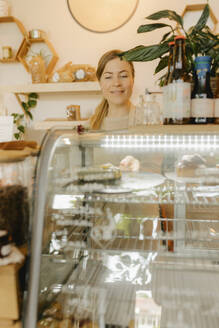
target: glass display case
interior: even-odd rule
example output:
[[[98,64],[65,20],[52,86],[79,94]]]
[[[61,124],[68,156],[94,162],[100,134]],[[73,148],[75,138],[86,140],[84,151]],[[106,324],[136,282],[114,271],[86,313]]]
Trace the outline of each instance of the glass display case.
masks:
[[[24,316],[24,327],[63,327],[135,327],[156,328],[219,327],[218,305],[219,301],[219,210],[219,130],[195,128],[164,127],[150,127],[137,131],[106,133],[99,132],[78,134],[70,129],[51,130],[44,140],[37,166],[33,210],[32,239],[28,290]]]

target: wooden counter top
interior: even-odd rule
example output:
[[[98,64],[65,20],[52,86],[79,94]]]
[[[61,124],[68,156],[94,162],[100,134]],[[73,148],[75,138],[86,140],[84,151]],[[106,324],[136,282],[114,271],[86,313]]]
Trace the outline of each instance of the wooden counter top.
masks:
[[[132,134],[162,134],[188,134],[193,133],[191,134],[214,133],[219,133],[219,124],[198,124],[200,125],[192,124],[188,125],[144,125],[136,127],[129,129],[129,133]]]

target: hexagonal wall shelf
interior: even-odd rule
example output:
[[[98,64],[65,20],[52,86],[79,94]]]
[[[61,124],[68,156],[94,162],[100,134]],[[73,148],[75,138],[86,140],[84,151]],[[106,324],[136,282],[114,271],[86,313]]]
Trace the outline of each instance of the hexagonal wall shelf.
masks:
[[[206,4],[194,4],[192,5],[187,5],[184,10],[182,14],[182,15],[184,22],[184,26],[186,30],[190,27],[196,24],[201,15],[202,12]],[[216,30],[216,26],[218,22],[218,21],[212,10],[209,5],[210,10],[210,14],[208,19],[207,24],[214,33]]]
[[[17,56],[19,60],[24,66],[29,73],[30,71],[28,63],[34,55],[36,55],[40,54],[43,58],[45,62],[46,68],[46,74],[50,74],[54,68],[59,58],[51,43],[45,38],[24,38],[23,42],[22,43],[18,52],[18,56]]]
[[[0,36],[1,51],[4,46],[10,47],[12,50],[12,56],[9,58],[5,59],[3,58],[3,54],[0,54],[0,62],[3,63],[13,62],[17,61],[18,52],[20,48],[20,45],[23,39],[27,37],[27,33],[26,30],[23,25],[19,20],[12,16],[3,16],[5,17],[0,17],[0,27],[1,31]],[[14,32],[18,33],[18,37],[15,42],[14,40],[14,36],[12,39],[10,35],[14,35]]]

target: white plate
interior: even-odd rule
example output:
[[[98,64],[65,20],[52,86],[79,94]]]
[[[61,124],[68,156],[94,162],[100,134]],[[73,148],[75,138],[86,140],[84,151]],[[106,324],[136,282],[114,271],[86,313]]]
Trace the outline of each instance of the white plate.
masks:
[[[165,181],[165,177],[159,174],[153,173],[142,173],[122,172],[122,176],[121,181],[118,185],[114,186],[109,186],[105,188],[94,192],[109,194],[118,194],[134,192],[138,192],[138,195],[147,195],[151,193],[151,188],[157,186],[161,184]]]
[[[165,181],[166,178],[163,175],[155,173],[141,172],[143,173],[122,172],[122,177],[120,186],[121,188],[130,189],[133,191],[139,191],[152,188],[161,184]]]
[[[108,194],[116,194],[131,193],[132,191],[131,189],[119,188],[121,187],[116,188],[116,187],[113,188],[109,187],[111,188],[106,188],[99,190],[94,190],[95,193]]]
[[[200,178],[186,177],[182,177],[176,176],[178,175],[174,172],[167,172],[169,173],[165,173],[165,176],[169,179],[173,180],[177,182],[184,183],[196,183],[200,182]]]

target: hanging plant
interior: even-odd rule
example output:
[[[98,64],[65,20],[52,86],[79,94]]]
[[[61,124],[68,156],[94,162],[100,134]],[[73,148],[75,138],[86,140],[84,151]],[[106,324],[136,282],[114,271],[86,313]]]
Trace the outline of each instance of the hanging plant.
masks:
[[[29,93],[27,96],[27,102],[21,101],[21,105],[23,109],[24,113],[24,114],[13,113],[11,114],[13,117],[13,122],[15,125],[17,129],[17,130],[14,134],[15,139],[19,140],[22,139],[25,132],[26,122],[26,118],[33,120],[33,116],[31,112],[31,109],[35,107],[36,107],[37,103],[38,95],[37,93]]]

